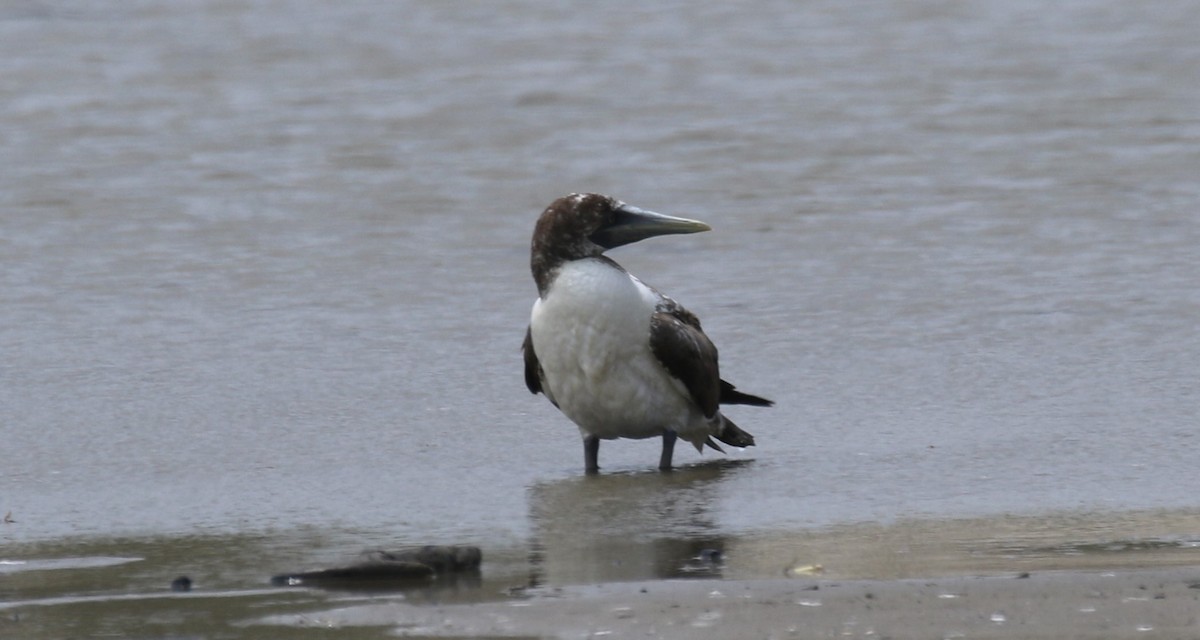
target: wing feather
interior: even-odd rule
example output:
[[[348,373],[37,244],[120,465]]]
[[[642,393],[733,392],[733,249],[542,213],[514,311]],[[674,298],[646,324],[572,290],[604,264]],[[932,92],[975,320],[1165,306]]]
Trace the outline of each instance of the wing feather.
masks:
[[[655,356],[671,375],[681,381],[706,417],[713,417],[717,412],[721,394],[717,349],[700,328],[698,318],[675,303],[655,313],[651,319],[651,330],[650,345]]]
[[[524,375],[526,384],[531,393],[536,394],[542,392],[541,375],[541,367],[534,349],[530,326],[527,330],[522,347],[524,359]]]

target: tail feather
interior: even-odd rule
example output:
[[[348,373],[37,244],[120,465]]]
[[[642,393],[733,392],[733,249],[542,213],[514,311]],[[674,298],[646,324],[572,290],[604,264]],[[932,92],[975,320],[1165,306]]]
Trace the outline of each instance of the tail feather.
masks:
[[[754,437],[740,428],[731,420],[726,417],[722,416],[723,423],[721,432],[713,435],[715,438],[728,445],[736,447],[747,447],[755,445]],[[713,447],[719,449],[719,447]]]
[[[750,394],[737,391],[733,385],[721,379],[720,384],[719,404],[739,404],[757,406],[772,406],[774,403],[770,400]]]

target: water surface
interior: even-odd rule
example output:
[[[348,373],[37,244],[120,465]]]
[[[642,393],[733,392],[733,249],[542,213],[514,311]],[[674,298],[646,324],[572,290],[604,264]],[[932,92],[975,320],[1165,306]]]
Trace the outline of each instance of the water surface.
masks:
[[[477,6],[423,2],[281,3],[15,2],[0,5],[0,507],[15,522],[0,526],[1,560],[95,556],[36,547],[96,540],[267,540],[238,588],[255,588],[277,563],[334,561],[367,547],[443,541],[480,544],[507,559],[501,574],[583,580],[668,575],[698,549],[905,522],[1043,519],[1066,540],[1195,539],[1200,282],[1200,110],[1198,10],[1192,2],[935,3],[769,2],[713,6],[504,2]],[[602,191],[643,207],[706,220],[714,232],[653,240],[613,252],[613,257],[699,314],[721,351],[725,377],[778,403],[774,409],[734,408],[731,414],[760,444],[721,461],[680,450],[677,478],[655,475],[656,444],[605,443],[600,462],[611,477],[584,480],[577,431],[522,383],[519,347],[535,291],[527,270],[528,237],[540,208],[569,191]],[[624,534],[641,543],[642,569],[609,569],[593,544]],[[1112,523],[1151,518],[1145,533],[1104,525],[1076,531],[1073,513]],[[771,564],[730,564],[737,576],[777,571]],[[53,597],[0,586],[6,599]],[[115,578],[116,591],[144,587]]]

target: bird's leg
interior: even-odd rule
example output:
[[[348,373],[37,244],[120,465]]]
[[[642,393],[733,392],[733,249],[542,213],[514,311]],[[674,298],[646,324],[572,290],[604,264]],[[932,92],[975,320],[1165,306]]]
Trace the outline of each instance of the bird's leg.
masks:
[[[599,472],[598,459],[598,454],[600,442],[599,436],[591,435],[583,437],[585,461],[585,473],[590,474],[595,474]]]
[[[663,432],[662,441],[662,450],[659,468],[663,471],[668,471],[672,469],[672,461],[674,446],[677,439],[677,433],[672,430],[667,430]]]

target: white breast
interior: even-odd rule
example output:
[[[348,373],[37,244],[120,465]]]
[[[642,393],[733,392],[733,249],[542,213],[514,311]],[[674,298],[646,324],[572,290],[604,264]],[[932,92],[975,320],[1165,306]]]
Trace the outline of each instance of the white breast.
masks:
[[[545,376],[543,390],[582,431],[604,438],[644,438],[660,435],[665,428],[683,432],[699,414],[680,382],[671,377],[652,355],[649,346],[650,319],[655,310],[657,295],[634,277],[600,260],[582,260],[564,264],[545,298],[535,302],[531,316],[532,342]]]

